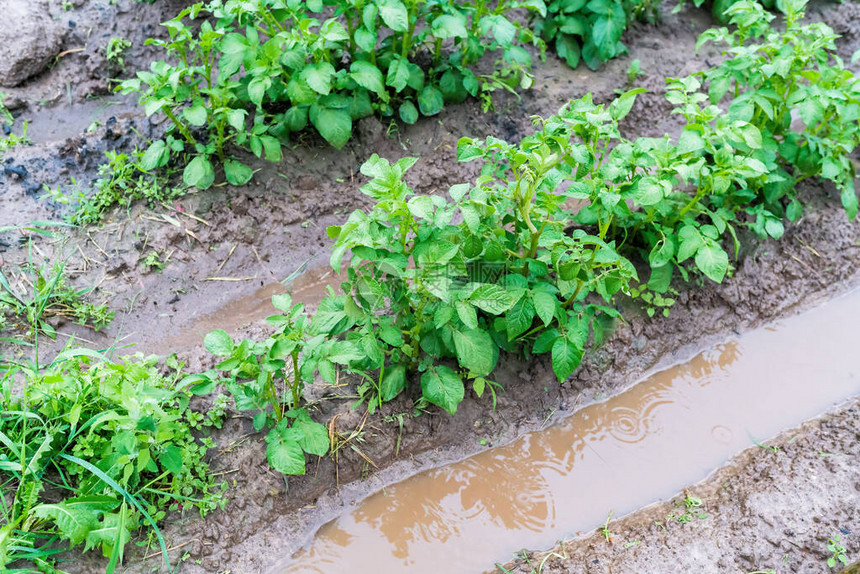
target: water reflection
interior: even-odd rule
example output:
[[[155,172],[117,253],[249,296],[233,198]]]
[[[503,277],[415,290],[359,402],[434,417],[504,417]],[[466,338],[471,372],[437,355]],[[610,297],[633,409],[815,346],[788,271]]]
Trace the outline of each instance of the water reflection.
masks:
[[[842,301],[844,308],[824,318],[821,312],[788,320],[776,331],[761,330],[706,351],[684,364],[659,373],[610,400],[581,409],[564,423],[524,437],[507,446],[489,450],[464,461],[412,477],[369,498],[356,509],[323,528],[310,548],[272,572],[479,572],[519,548],[548,546],[558,537],[599,526],[611,508],[618,515],[657,500],[703,478],[712,469],[749,444],[748,436],[766,437],[818,413],[834,401],[860,390],[860,379],[851,377],[850,349],[860,334],[860,321],[832,321],[848,311],[860,318],[860,295]],[[838,341],[816,350],[808,350],[808,339],[825,335]],[[821,364],[827,364],[831,375],[821,377]],[[808,385],[809,377],[816,377],[817,385]]]

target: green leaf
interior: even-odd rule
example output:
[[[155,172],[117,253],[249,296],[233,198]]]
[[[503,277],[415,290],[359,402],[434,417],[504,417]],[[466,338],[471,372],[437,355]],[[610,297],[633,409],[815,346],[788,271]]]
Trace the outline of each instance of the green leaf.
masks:
[[[42,504],[33,508],[31,512],[38,518],[52,520],[65,539],[69,540],[72,546],[81,543],[91,531],[99,527],[99,520],[100,516],[116,509],[120,505],[120,500],[109,496],[99,495],[89,495],[69,498],[55,504]]]
[[[290,294],[286,293],[278,294],[272,296],[272,305],[277,309],[286,312],[290,312],[292,309],[292,300]]]
[[[639,94],[647,92],[647,90],[643,88],[637,88],[628,91],[616,98],[610,105],[610,113],[613,119],[620,120],[627,116],[634,105],[636,97]]]
[[[626,16],[623,7],[616,3],[605,17],[598,17],[594,22],[592,30],[592,38],[600,56],[604,59],[610,59],[616,55],[616,47],[626,26]]]
[[[305,475],[305,454],[298,441],[303,437],[301,432],[289,426],[290,421],[285,418],[280,421],[266,436],[267,447],[266,452],[270,465],[277,471],[289,475]]]
[[[458,301],[455,306],[458,316],[465,326],[470,329],[477,329],[478,325],[477,313],[474,307],[469,302],[463,301]]]
[[[649,262],[652,268],[655,267],[660,267],[672,261],[675,254],[676,244],[672,235],[667,235],[656,243],[653,247],[649,255]]]
[[[226,79],[235,74],[243,64],[246,54],[249,49],[248,39],[244,35],[236,33],[231,33],[224,36],[220,44],[221,56],[218,61],[219,73],[219,77]]]
[[[657,180],[652,176],[644,176],[636,184],[633,194],[633,198],[639,205],[646,206],[656,205],[664,199],[664,188],[661,182]]]
[[[555,41],[556,52],[560,58],[564,59],[567,64],[572,68],[576,68],[579,64],[581,59],[581,48],[578,40],[573,35],[567,34],[560,34]]]
[[[383,0],[378,3],[379,13],[384,23],[391,29],[396,32],[407,32],[409,25],[409,15],[406,6],[399,0]]]
[[[553,370],[560,382],[566,381],[573,373],[579,365],[582,359],[583,354],[583,350],[565,337],[558,337],[553,344],[552,349],[552,362]]]
[[[375,31],[363,27],[356,30],[354,34],[354,37],[357,47],[363,51],[369,53],[374,51],[376,47],[378,38]]]
[[[441,91],[432,85],[428,85],[423,88],[418,97],[418,101],[420,112],[426,116],[432,116],[437,114],[444,108],[444,100]]]
[[[407,202],[407,206],[411,214],[415,217],[421,219],[432,219],[435,206],[430,196],[417,196],[412,198]]]
[[[468,299],[473,305],[490,314],[499,315],[506,312],[515,302],[514,297],[502,287],[494,284],[485,284],[477,288]]]
[[[337,149],[342,149],[352,136],[352,118],[350,114],[347,110],[326,108],[314,103],[310,109],[309,115],[311,122],[324,139]]]
[[[231,185],[238,186],[244,185],[250,180],[253,175],[253,170],[244,164],[234,160],[226,160],[224,164],[225,174],[226,179]]]
[[[402,103],[399,108],[399,115],[402,121],[408,124],[413,124],[419,119],[419,111],[411,101],[407,100]]]
[[[224,357],[231,355],[234,347],[234,344],[230,336],[223,330],[217,329],[207,334],[204,338],[204,346],[209,352],[217,356]]]
[[[183,469],[182,452],[177,446],[171,444],[164,449],[158,459],[159,464],[173,474],[177,476],[181,474]]]
[[[383,97],[386,95],[384,82],[382,72],[374,65],[365,61],[354,61],[350,67],[350,76],[362,87]]]
[[[380,385],[380,398],[385,402],[393,400],[406,386],[406,366],[398,364],[387,368]]]
[[[336,19],[329,19],[324,22],[319,31],[320,36],[331,42],[337,42],[349,40],[349,35],[346,29]]]
[[[454,15],[444,14],[434,19],[432,25],[432,33],[435,37],[444,39],[447,38],[468,38],[468,33],[466,26],[466,21],[464,17],[460,15]]]
[[[459,202],[471,188],[471,184],[466,183],[450,185],[449,192],[450,196],[456,201]]]
[[[560,336],[558,330],[554,328],[543,331],[537,338],[533,346],[532,351],[535,354],[542,354],[551,351],[554,342]]]
[[[695,257],[695,262],[697,266],[708,278],[717,283],[721,283],[728,269],[728,256],[724,250],[718,245],[713,243],[708,243],[698,250]]]
[[[696,152],[704,149],[705,143],[703,138],[698,132],[691,130],[686,130],[680,135],[678,146],[678,153],[681,154]]]
[[[299,410],[290,430],[297,430],[301,435],[298,442],[304,452],[318,456],[323,456],[328,452],[330,445],[330,441],[327,428],[323,425],[313,420],[304,408]]]
[[[207,157],[203,155],[199,155],[192,159],[185,168],[183,172],[183,181],[187,186],[196,188],[202,190],[208,189],[214,183],[215,177],[214,169],[211,163]]]
[[[457,407],[465,395],[465,388],[459,375],[449,367],[443,366],[432,367],[422,375],[420,380],[423,397],[433,404],[437,405],[451,414],[456,414]]]
[[[854,220],[858,214],[858,199],[853,180],[849,178],[846,182],[841,192],[841,202],[850,220]]]
[[[459,365],[468,370],[471,376],[486,376],[494,369],[497,357],[493,340],[487,332],[478,330],[463,331],[453,330],[453,337]]]
[[[544,326],[548,326],[553,322],[558,302],[555,296],[545,292],[539,291],[532,292],[532,297],[536,313],[544,324]]]
[[[780,239],[784,233],[785,229],[783,224],[781,220],[777,218],[772,217],[768,217],[765,221],[764,225],[766,233],[771,237],[775,239]]]
[[[704,240],[699,231],[694,225],[685,225],[680,231],[678,235],[680,243],[678,250],[677,257],[679,263],[693,257],[704,244]]]
[[[267,77],[255,77],[249,82],[247,90],[248,90],[248,95],[250,99],[259,109],[262,105],[266,90],[271,86],[271,79]]]
[[[321,62],[323,63],[309,65],[302,69],[300,76],[316,93],[323,95],[327,95],[331,92],[332,79],[335,73],[334,67],[329,62]]]
[[[494,38],[498,44],[504,47],[510,46],[516,37],[517,33],[516,27],[503,15],[495,14],[497,15],[485,16],[479,22],[480,31],[482,35],[486,36],[488,32],[492,32]]]
[[[389,65],[386,78],[386,85],[393,87],[398,93],[405,89],[408,84],[410,76],[408,61],[396,55]]]
[[[535,308],[530,298],[524,295],[507,311],[505,318],[507,337],[508,341],[512,341],[531,327],[535,314]]]
[[[202,103],[203,102],[197,102],[196,104],[190,107],[183,109],[182,115],[191,125],[198,126],[204,126],[207,122],[207,114],[206,109]]]
[[[668,264],[661,267],[652,268],[651,275],[647,284],[648,288],[658,293],[665,293],[671,285],[671,282],[674,266]]]
[[[170,150],[163,140],[155,140],[147,149],[140,161],[140,168],[145,171],[149,171],[159,167],[166,165],[170,157]]]

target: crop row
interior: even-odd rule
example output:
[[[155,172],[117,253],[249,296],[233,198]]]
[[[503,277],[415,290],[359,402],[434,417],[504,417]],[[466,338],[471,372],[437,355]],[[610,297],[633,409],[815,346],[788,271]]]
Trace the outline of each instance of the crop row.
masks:
[[[278,161],[290,136],[311,126],[330,144],[340,149],[352,136],[353,121],[374,114],[412,124],[423,116],[437,115],[446,103],[459,103],[471,96],[481,98],[485,109],[492,106],[492,92],[502,89],[514,92],[531,86],[532,55],[525,47],[534,46],[543,54],[546,39],[572,67],[582,59],[593,68],[626,51],[620,39],[631,18],[657,17],[651,0],[565,0],[545,4],[543,0],[476,0],[459,4],[445,0],[254,0],[215,0],[190,6],[166,24],[170,40],[151,42],[165,49],[169,61],[158,61],[121,86],[124,93],[139,93],[147,114],[164,113],[172,124],[165,137],[152,143],[140,159],[139,168],[147,172],[168,166],[177,154],[191,158],[182,172],[185,185],[206,189],[216,180],[213,155],[223,167],[227,182],[238,186],[249,181],[253,170],[229,154],[230,143],[250,149],[256,156]],[[490,73],[480,73],[478,63],[492,55],[495,59]]]
[[[625,139],[617,125],[631,110],[639,90],[628,91],[608,105],[596,105],[589,95],[568,104],[554,117],[535,120],[541,129],[515,146],[491,137],[480,143],[464,137],[457,148],[460,161],[484,160],[482,174],[474,184],[454,184],[446,197],[414,195],[402,176],[417,160],[406,157],[393,164],[375,155],[360,169],[371,180],[360,190],[376,202],[370,212],[354,211],[344,224],[327,230],[334,241],[331,265],[338,272],[348,256],[347,275],[339,293],[325,297],[312,317],[283,295],[274,302],[286,315],[269,318],[279,328],[267,341],[234,343],[223,330],[209,333],[206,348],[225,359],[213,372],[197,375],[202,393],[225,381],[240,410],[286,412],[295,420],[303,386],[319,376],[333,384],[339,368],[361,377],[359,392],[371,412],[406,389],[410,381],[420,382],[420,403],[436,405],[454,414],[469,385],[478,396],[499,385],[490,379],[502,351],[526,357],[548,353],[559,381],[565,381],[579,365],[591,337],[599,345],[608,322],[619,316],[613,305],[616,294],[648,293],[650,302],[669,289],[675,271],[686,281],[693,273],[721,283],[739,251],[738,227],[778,239],[784,233],[784,220],[797,220],[804,209],[795,192],[798,182],[812,177],[834,182],[849,218],[856,218],[855,167],[848,156],[860,142],[860,83],[831,52],[835,36],[824,24],[801,25],[803,1],[786,2],[786,33],[769,32],[772,17],[753,1],[736,2],[728,13],[737,29],[707,31],[701,41],[722,40],[733,57],[698,75],[669,81],[668,99],[687,121],[679,137]],[[281,418],[270,435],[270,461],[282,473],[303,465],[274,456],[291,421]],[[647,282],[639,279],[634,262],[644,260],[651,266]],[[273,393],[276,379],[284,381],[290,392]],[[569,209],[571,199],[586,204],[576,212]],[[296,440],[291,452],[309,451]],[[726,111],[717,106],[731,92]],[[265,415],[260,416],[258,428],[266,427]]]

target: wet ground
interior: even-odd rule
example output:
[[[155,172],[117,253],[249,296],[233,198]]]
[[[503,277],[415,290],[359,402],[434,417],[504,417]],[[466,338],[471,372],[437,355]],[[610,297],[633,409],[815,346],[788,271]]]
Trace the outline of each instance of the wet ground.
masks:
[[[530,433],[504,447],[496,448],[382,489],[318,533],[310,547],[270,572],[333,574],[346,571],[423,573],[443,572],[480,572],[488,565],[523,548],[539,548],[556,539],[595,530],[611,512],[617,518],[669,497],[685,487],[697,482],[750,445],[762,443],[860,393],[860,370],[853,356],[860,337],[860,322],[841,320],[845,317],[860,317],[860,295],[858,291],[802,314],[764,327],[700,353],[687,362],[656,373],[610,399],[583,408],[554,427]],[[690,516],[698,520],[706,506],[690,509]],[[669,571],[626,568],[622,571]],[[850,457],[851,453],[840,452],[831,456]],[[760,563],[776,563],[772,557]],[[860,481],[860,469],[853,476]]]
[[[422,158],[407,179],[421,193],[436,193],[475,176],[476,164],[455,164],[456,139],[492,135],[515,141],[530,131],[532,114],[549,115],[570,98],[592,91],[603,102],[624,86],[631,58],[640,58],[643,74],[636,82],[652,92],[641,97],[623,127],[629,135],[659,135],[676,127],[662,96],[665,77],[678,77],[704,67],[717,53],[692,51],[697,35],[712,24],[707,12],[688,9],[674,16],[666,6],[660,26],[634,25],[624,37],[632,56],[611,62],[602,71],[570,70],[552,58],[536,68],[536,86],[519,101],[511,97],[499,99],[497,113],[482,114],[476,102],[451,107],[412,126],[389,126],[371,118],[360,123],[356,139],[339,153],[311,138],[300,142],[277,164],[261,163],[252,183],[243,188],[214,188],[150,210],[141,206],[112,213],[104,226],[66,232],[51,239],[32,236],[48,260],[66,256],[76,284],[97,287],[92,298],[117,310],[115,323],[103,334],[65,324],[60,331],[100,349],[114,344],[135,345],[122,351],[175,352],[194,369],[213,364],[200,345],[202,334],[217,326],[245,336],[262,334],[269,294],[287,288],[312,304],[328,279],[326,226],[341,221],[350,210],[364,206],[357,167],[374,152],[392,159],[409,154]],[[416,473],[512,441],[524,433],[558,421],[576,409],[618,393],[652,369],[671,364],[729,336],[791,314],[857,284],[860,261],[860,224],[847,222],[832,188],[807,185],[800,192],[811,208],[780,242],[759,242],[750,237],[733,277],[722,286],[683,286],[670,318],[650,319],[632,304],[624,310],[627,319],[607,345],[593,352],[571,381],[559,387],[545,363],[523,364],[511,358],[504,361],[497,379],[506,386],[495,412],[487,400],[468,396],[455,417],[432,412],[413,417],[410,396],[402,397],[369,419],[350,409],[352,390],[315,385],[309,392],[318,421],[334,421],[338,432],[363,428],[362,452],[375,464],[346,449],[336,467],[330,458],[312,462],[308,476],[285,481],[268,469],[262,442],[246,418],[234,417],[217,438],[221,449],[212,455],[214,468],[235,478],[229,509],[202,522],[193,516],[173,516],[167,530],[183,572],[256,572],[272,567],[303,545],[317,528],[374,491]],[[156,55],[142,38],[160,33],[156,23],[175,15],[181,2],[139,3],[121,0],[114,6],[83,0],[67,13],[51,4],[52,18],[64,31],[53,66],[17,88],[6,89],[17,116],[16,133],[27,118],[34,145],[7,151],[3,164],[17,169],[0,174],[0,227],[56,218],[68,208],[41,197],[42,185],[91,185],[105,149],[127,150],[162,129],[130,102],[107,94],[109,76],[101,47],[110,36],[124,36],[134,43],[126,58],[126,69],[145,68]],[[820,6],[812,17],[822,17],[842,35],[839,52],[848,57],[860,44],[860,8],[855,4]],[[4,273],[28,257],[19,239],[32,233],[3,233],[0,252]],[[856,513],[854,482],[832,484],[836,496]],[[133,550],[126,562],[132,571],[150,570],[155,561],[141,561],[144,550]],[[155,251],[168,263],[160,274],[144,267],[143,259]],[[93,554],[68,569],[97,572],[104,564]],[[808,497],[803,481],[789,481],[796,496]],[[818,518],[832,530],[840,518],[822,513]],[[743,535],[756,540],[754,529]]]

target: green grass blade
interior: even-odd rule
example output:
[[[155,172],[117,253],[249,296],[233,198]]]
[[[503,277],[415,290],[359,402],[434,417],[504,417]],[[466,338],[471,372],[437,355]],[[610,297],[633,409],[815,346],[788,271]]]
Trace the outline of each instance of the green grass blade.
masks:
[[[162,554],[165,564],[169,572],[173,572],[169,560],[166,543],[157,525],[153,519],[140,504],[134,496],[129,493],[111,478],[102,471],[90,463],[77,457],[62,453],[61,452],[60,457],[79,465],[89,471],[118,493],[138,510],[153,529],[156,535]]]

